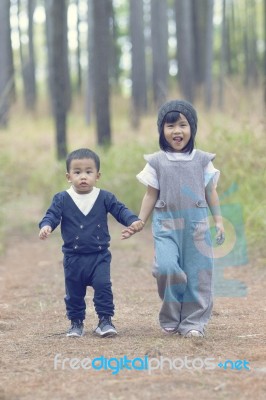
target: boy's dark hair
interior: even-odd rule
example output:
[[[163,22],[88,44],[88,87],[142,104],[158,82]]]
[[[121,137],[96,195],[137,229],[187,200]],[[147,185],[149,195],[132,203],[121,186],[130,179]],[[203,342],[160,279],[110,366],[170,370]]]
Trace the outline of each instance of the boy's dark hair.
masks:
[[[176,111],[171,111],[166,114],[163,119],[159,127],[159,145],[161,149],[161,150],[171,152],[173,151],[173,149],[166,140],[165,138],[164,131],[164,125],[165,123],[169,124],[174,123],[180,119],[180,112]],[[188,152],[189,154],[193,152],[195,141],[195,136],[196,132],[191,129],[191,136],[189,141],[182,151],[183,152]]]
[[[96,165],[97,171],[98,173],[100,169],[100,159],[98,155],[96,153],[89,149],[85,148],[81,148],[76,150],[75,150],[68,155],[66,161],[66,169],[68,173],[69,173],[71,161],[75,159],[85,159],[85,158],[94,160]]]

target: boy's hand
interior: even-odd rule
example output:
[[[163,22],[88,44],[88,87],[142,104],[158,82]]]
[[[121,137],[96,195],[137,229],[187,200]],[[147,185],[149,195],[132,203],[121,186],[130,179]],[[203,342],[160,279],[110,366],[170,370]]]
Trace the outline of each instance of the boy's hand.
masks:
[[[141,231],[143,228],[145,224],[142,220],[140,220],[133,222],[131,225],[123,230],[122,233],[121,240],[126,239],[130,237],[137,232]]]
[[[48,239],[46,238],[51,234],[52,230],[53,229],[49,226],[46,226],[42,227],[39,233],[39,238],[42,240]]]
[[[217,222],[216,226],[216,230],[217,234],[216,237],[216,241],[217,245],[222,245],[224,243],[225,239],[225,233],[223,224],[218,224]]]

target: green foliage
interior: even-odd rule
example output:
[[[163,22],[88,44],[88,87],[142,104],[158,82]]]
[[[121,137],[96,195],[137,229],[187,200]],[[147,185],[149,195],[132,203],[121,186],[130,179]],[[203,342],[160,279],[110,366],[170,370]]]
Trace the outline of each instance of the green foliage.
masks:
[[[68,185],[65,176],[65,163],[55,161],[53,130],[47,119],[34,120],[30,118],[24,118],[22,131],[16,120],[11,124],[8,134],[2,132],[0,138],[0,147],[6,151],[0,153],[0,176],[3,182],[0,186],[1,207],[0,212],[0,239],[4,238],[4,231],[17,227],[22,230],[25,224],[32,227],[34,222],[36,230],[38,219],[49,204],[54,194],[65,189]],[[266,256],[264,241],[266,226],[266,205],[264,183],[266,179],[265,157],[266,139],[262,129],[256,129],[254,124],[249,128],[245,121],[234,125],[229,117],[216,115],[207,118],[209,132],[204,136],[201,128],[204,122],[200,122],[197,143],[197,147],[217,154],[214,164],[221,172],[221,176],[218,187],[218,191],[223,205],[234,204],[240,204],[243,211],[246,233],[250,254],[260,253],[262,258]],[[101,159],[101,171],[102,175],[98,186],[112,192],[123,202],[137,214],[146,188],[136,180],[136,175],[145,165],[144,154],[151,153],[158,149],[157,135],[155,122],[156,116],[143,118],[141,130],[136,133],[129,128],[127,115],[121,115],[115,120],[114,145],[108,148],[94,146],[95,139],[93,131],[81,123],[83,117],[76,114],[70,118],[69,136],[70,150],[80,147],[90,147],[98,153]],[[36,210],[34,215],[34,206]]]
[[[221,204],[240,204],[243,210],[244,221],[245,225],[245,232],[248,240],[249,250],[252,255],[260,251],[265,253],[264,242],[266,226],[266,204],[264,182],[266,182],[265,154],[266,142],[266,138],[263,132],[258,132],[254,131],[254,126],[250,129],[246,126],[239,130],[224,128],[217,126],[214,122],[211,134],[201,147],[212,152],[217,153],[215,165],[221,172],[220,182],[218,188]]]

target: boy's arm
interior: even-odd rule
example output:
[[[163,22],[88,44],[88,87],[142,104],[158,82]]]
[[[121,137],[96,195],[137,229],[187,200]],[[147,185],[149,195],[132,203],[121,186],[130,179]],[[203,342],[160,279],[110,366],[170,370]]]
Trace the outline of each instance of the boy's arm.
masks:
[[[105,204],[106,208],[106,212],[109,213],[121,224],[128,227],[129,226],[133,223],[136,222],[141,222],[137,216],[121,202],[115,197],[115,195],[110,192],[106,192]]]
[[[217,233],[216,237],[216,241],[218,245],[220,245],[224,242],[225,238],[225,232],[223,224],[223,219],[221,213],[219,197],[212,179],[211,179],[205,189],[206,200],[208,204],[210,210],[214,221]]]
[[[143,198],[139,215],[140,220],[142,221],[143,225],[144,226],[153,210],[159,195],[159,190],[154,188],[150,186],[148,186],[145,194]],[[132,235],[138,230],[135,230],[134,224],[131,224],[130,226],[122,231],[122,239],[127,239]]]
[[[48,209],[44,217],[39,224],[40,231],[39,234],[39,238],[43,240],[47,238],[50,233],[60,224],[62,215],[63,206],[62,195],[58,194],[54,196],[52,203]]]

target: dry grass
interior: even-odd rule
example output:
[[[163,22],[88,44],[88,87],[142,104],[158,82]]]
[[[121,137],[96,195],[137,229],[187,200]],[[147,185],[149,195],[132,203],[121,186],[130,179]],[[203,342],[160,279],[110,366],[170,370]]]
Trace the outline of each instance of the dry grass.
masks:
[[[92,292],[88,289],[87,304],[86,335],[80,339],[68,339],[63,334],[69,325],[64,316],[64,288],[59,235],[55,233],[48,242],[41,242],[31,234],[24,237],[13,235],[12,243],[5,257],[0,260],[1,279],[0,317],[1,373],[0,400],[71,399],[76,396],[82,399],[94,398],[105,399],[160,399],[203,398],[207,400],[231,398],[247,399],[251,397],[259,400],[265,398],[265,307],[262,300],[265,288],[262,271],[250,265],[228,271],[228,277],[242,280],[249,286],[248,298],[217,298],[212,319],[209,325],[206,339],[184,339],[178,336],[166,337],[159,329],[157,318],[160,303],[157,295],[155,281],[151,276],[152,240],[149,228],[125,242],[119,242],[120,227],[111,221],[113,263],[112,272],[116,309],[115,324],[119,331],[117,338],[103,340],[93,336],[92,331],[97,321],[92,305]],[[123,370],[115,376],[109,371],[54,369],[54,356],[61,353],[60,359],[68,358],[123,357],[131,358],[149,356],[176,359],[214,358],[217,365],[219,361],[245,359],[250,362],[251,371],[222,370],[218,367],[212,370],[183,368],[170,370],[166,360],[163,369],[150,372]],[[179,368],[181,361],[176,361]]]

